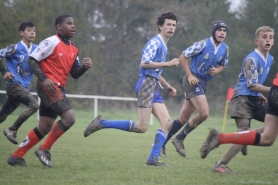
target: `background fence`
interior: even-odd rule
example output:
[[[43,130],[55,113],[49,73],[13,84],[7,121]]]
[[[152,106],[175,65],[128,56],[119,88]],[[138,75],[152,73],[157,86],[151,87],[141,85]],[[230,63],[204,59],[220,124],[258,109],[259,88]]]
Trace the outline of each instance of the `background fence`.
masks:
[[[94,116],[95,118],[98,114],[98,100],[100,99],[104,100],[108,100],[129,101],[137,101],[137,98],[129,97],[124,97],[108,96],[104,96],[86,95],[70,94],[66,94],[67,97],[76,98],[89,99],[93,99],[94,101]],[[31,92],[31,94],[37,96],[38,100],[38,103],[40,103],[40,99],[36,92]],[[150,121],[150,125],[153,125],[153,115],[151,115]],[[6,91],[0,90],[0,94],[6,94]],[[39,120],[39,111],[37,111],[37,117]]]

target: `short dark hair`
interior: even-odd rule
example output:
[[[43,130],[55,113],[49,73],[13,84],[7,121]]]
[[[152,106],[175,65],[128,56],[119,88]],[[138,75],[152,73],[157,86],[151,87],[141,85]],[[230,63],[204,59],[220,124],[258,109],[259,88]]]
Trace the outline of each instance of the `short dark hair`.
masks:
[[[178,20],[177,17],[174,13],[170,12],[165,12],[161,14],[158,18],[157,22],[157,26],[162,26],[164,23],[166,18],[167,19],[175,20],[177,24]],[[159,33],[160,31],[158,27]]]
[[[35,24],[34,23],[30,21],[25,21],[27,22],[22,22],[19,26],[19,31],[23,31],[28,27],[35,27]]]
[[[62,24],[65,19],[69,17],[73,17],[69,15],[61,15],[57,17],[55,21],[55,26],[57,30],[57,25],[60,24]]]

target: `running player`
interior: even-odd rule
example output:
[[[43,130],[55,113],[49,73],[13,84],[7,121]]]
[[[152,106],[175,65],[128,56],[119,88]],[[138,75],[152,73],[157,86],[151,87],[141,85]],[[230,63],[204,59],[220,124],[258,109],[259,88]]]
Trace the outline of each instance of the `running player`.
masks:
[[[176,27],[178,21],[176,15],[171,12],[166,12],[159,16],[157,23],[159,34],[149,40],[142,50],[142,56],[139,68],[139,75],[140,77],[136,85],[135,90],[138,100],[138,111],[139,121],[135,123],[133,120],[106,120],[100,116],[96,117],[87,127],[83,135],[86,137],[98,130],[106,128],[113,128],[131,132],[144,133],[147,131],[151,114],[152,112],[160,123],[160,127],[157,131],[155,137],[155,141],[148,159],[147,160],[146,165],[162,166],[166,166],[166,164],[158,161],[159,152],[167,136],[169,129],[171,126],[171,119],[162,97],[159,89],[161,85],[171,96],[176,96],[176,89],[169,85],[161,75],[164,67],[179,66],[179,59],[175,58],[166,62],[166,58],[168,53],[167,43],[170,37],[174,34]]]
[[[211,80],[213,76],[221,72],[228,64],[228,55],[229,57],[228,46],[224,42],[227,32],[227,25],[222,21],[215,21],[212,27],[212,37],[205,39],[195,43],[184,51],[180,56],[181,64],[182,64],[185,75],[183,79],[183,88],[185,96],[185,100],[182,107],[180,112],[178,118],[173,121],[172,127],[162,148],[161,155],[166,155],[165,146],[169,139],[173,137],[172,142],[176,149],[179,154],[184,157],[186,156],[185,150],[183,142],[187,135],[203,122],[206,120],[209,114],[209,108],[205,94],[206,90],[207,82]],[[174,137],[173,136],[184,124],[185,126],[183,129],[178,135]],[[195,110],[198,111],[196,115],[190,119],[189,119]],[[189,60],[190,56],[192,59],[189,66]]]
[[[75,33],[75,26],[73,18],[69,15],[62,15],[56,18],[55,25],[58,33],[42,41],[36,50],[31,53],[28,61],[31,67],[38,78],[36,87],[38,95],[41,99],[40,110],[40,117],[38,126],[29,132],[24,141],[19,146],[15,152],[9,157],[7,163],[10,165],[15,165],[26,166],[25,160],[23,158],[27,151],[37,144],[44,136],[49,134],[44,142],[35,152],[35,153],[43,165],[50,167],[52,166],[51,159],[50,150],[52,146],[60,136],[61,136],[76,122],[74,111],[70,103],[65,94],[65,88],[69,73],[75,79],[82,75],[92,66],[92,62],[90,58],[82,58],[83,65],[81,66],[78,56],[78,48],[69,40]],[[61,119],[55,122],[55,120],[59,115]]]
[[[255,33],[255,37],[254,41],[257,46],[255,50],[246,56],[243,62],[240,74],[239,75],[237,83],[234,88],[234,94],[232,98],[231,103],[230,110],[231,118],[235,119],[238,130],[238,132],[250,130],[251,119],[254,119],[263,122],[265,118],[266,110],[266,104],[267,100],[261,93],[269,93],[270,87],[262,85],[267,77],[269,73],[271,67],[274,60],[272,56],[268,53],[274,43],[274,30],[267,26],[262,26],[257,29]],[[242,151],[243,155],[247,155],[247,147],[242,145],[237,145],[231,144],[228,149],[222,158],[217,162],[212,171],[220,173],[232,173],[232,171],[227,165],[238,152]],[[263,127],[255,130],[260,133],[263,131]]]
[[[3,49],[0,50],[0,70],[6,82],[7,99],[2,108],[0,112],[0,123],[4,122],[6,119],[21,103],[27,106],[20,114],[17,119],[11,127],[5,129],[3,132],[9,141],[15,144],[19,144],[16,139],[18,130],[25,121],[33,114],[37,111],[39,107],[38,103],[34,97],[29,91],[29,87],[33,76],[33,72],[28,63],[28,58],[30,53],[38,46],[32,43],[35,38],[36,34],[35,23],[27,21],[29,22],[22,22],[19,27],[19,33],[22,38],[23,39],[16,44],[12,44]],[[7,69],[3,66],[2,60],[6,57],[6,65]]]

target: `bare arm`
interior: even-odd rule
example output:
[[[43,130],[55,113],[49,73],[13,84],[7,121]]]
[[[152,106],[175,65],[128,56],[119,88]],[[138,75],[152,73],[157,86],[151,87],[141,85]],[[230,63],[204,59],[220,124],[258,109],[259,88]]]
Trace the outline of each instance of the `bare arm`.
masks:
[[[170,67],[174,66],[178,66],[180,61],[178,58],[175,58],[170,61],[166,62],[148,62],[150,63],[141,62],[141,68],[146,69],[155,68]]]
[[[269,93],[270,89],[271,88],[260,84],[256,84],[254,85],[250,87],[249,86],[250,90],[261,93]]]
[[[183,53],[180,55],[180,59],[181,61],[182,67],[188,79],[189,83],[189,84],[193,86],[198,84],[199,82],[199,81],[196,77],[195,78],[192,74],[189,67],[189,62],[188,57],[187,59]]]
[[[224,70],[225,67],[222,65],[217,66],[216,68],[212,66],[208,71],[208,74],[212,76],[213,76],[218,73],[219,73]]]
[[[176,89],[169,85],[164,78],[163,78],[160,74],[158,79],[160,83],[162,86],[163,87],[166,89],[170,96],[175,96],[176,94]]]

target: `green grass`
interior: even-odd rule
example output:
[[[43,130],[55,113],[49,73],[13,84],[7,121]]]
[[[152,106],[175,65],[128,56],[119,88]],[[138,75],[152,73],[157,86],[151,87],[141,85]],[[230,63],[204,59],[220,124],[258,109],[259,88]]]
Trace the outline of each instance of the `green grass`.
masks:
[[[260,147],[248,146],[248,156],[237,155],[228,166],[236,173],[229,175],[217,174],[210,171],[215,162],[221,158],[228,146],[229,145],[223,145],[211,152],[209,156],[205,159],[201,159],[199,155],[199,149],[208,134],[207,127],[214,127],[221,130],[222,126],[223,116],[211,116],[199,127],[186,138],[185,143],[187,154],[186,158],[181,157],[175,152],[174,148],[170,142],[166,145],[167,158],[161,158],[164,162],[170,165],[170,167],[150,167],[144,165],[151,149],[155,132],[158,128],[158,124],[156,120],[146,133],[142,134],[130,133],[112,129],[102,130],[95,133],[86,138],[83,137],[83,131],[87,125],[93,118],[93,111],[76,111],[77,120],[74,126],[56,142],[51,150],[53,168],[48,168],[42,165],[34,154],[35,150],[43,141],[29,151],[24,157],[28,166],[26,168],[9,166],[6,162],[7,158],[17,147],[8,141],[2,133],[0,137],[1,148],[0,157],[0,184],[5,184],[9,185],[16,184],[27,185],[37,184],[42,185],[57,184],[61,185],[66,184],[123,185],[150,185],[157,184],[164,185],[194,184],[198,185],[217,184],[278,184],[278,167],[277,156],[278,150],[276,142],[272,147]],[[99,111],[106,119],[132,119],[137,120],[137,116],[136,111]],[[37,125],[36,114],[23,124],[18,133],[18,140],[22,141],[28,132]],[[19,112],[18,110],[4,122],[0,126],[1,131],[12,124]],[[228,118],[225,132],[236,131],[234,120]],[[253,121],[252,128],[260,127],[261,123]],[[171,117],[175,118],[176,114]]]

